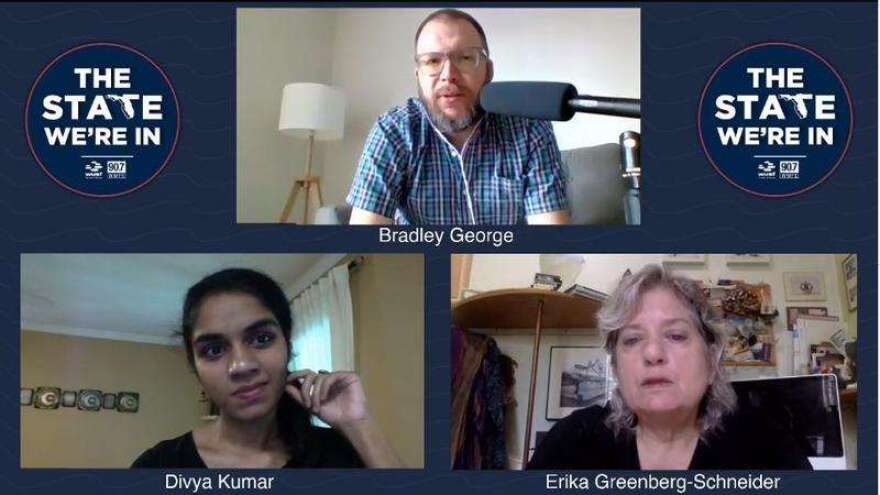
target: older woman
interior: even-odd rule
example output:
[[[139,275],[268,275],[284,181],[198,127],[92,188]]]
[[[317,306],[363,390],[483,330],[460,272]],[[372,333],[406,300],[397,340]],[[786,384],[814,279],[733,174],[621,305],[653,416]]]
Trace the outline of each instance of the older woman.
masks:
[[[618,384],[606,406],[595,406],[575,412],[555,425],[537,449],[529,464],[530,469],[811,469],[804,449],[794,441],[791,434],[764,417],[749,411],[736,411],[736,395],[725,377],[720,363],[724,340],[722,332],[708,321],[708,304],[698,283],[669,273],[659,266],[649,265],[637,273],[624,278],[599,312],[598,321]]]

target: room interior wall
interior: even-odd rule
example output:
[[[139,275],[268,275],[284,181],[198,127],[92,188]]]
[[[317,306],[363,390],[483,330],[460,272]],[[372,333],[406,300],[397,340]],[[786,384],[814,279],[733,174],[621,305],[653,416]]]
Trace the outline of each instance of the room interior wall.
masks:
[[[839,288],[842,278],[836,256],[824,254],[800,255],[772,255],[770,265],[727,265],[724,255],[709,255],[707,263],[702,266],[675,265],[676,271],[692,278],[714,282],[721,278],[743,280],[749,283],[765,282],[771,285],[773,302],[781,313],[772,326],[777,340],[777,367],[726,367],[731,379],[743,379],[791,375],[791,333],[785,329],[785,306],[827,306],[830,315],[839,316],[842,310],[849,313]],[[525,428],[533,334],[503,330],[488,330],[498,343],[500,349],[519,363],[516,372],[515,397],[518,405],[509,419],[507,433],[509,455],[512,466],[518,466],[522,455],[522,438]],[[535,273],[540,272],[539,254],[475,254],[472,261],[470,280],[467,288],[481,292],[509,288],[523,288],[531,285]],[[548,374],[551,346],[602,346],[602,340],[596,331],[563,329],[546,333],[542,340],[536,383],[536,394],[531,446],[537,432],[549,430],[554,423],[546,419]],[[584,254],[584,268],[575,283],[607,293],[611,292],[626,268],[634,272],[649,263],[661,263],[661,254]],[[827,297],[825,301],[798,302],[786,301],[782,273],[787,272],[807,272],[812,271],[823,272]],[[848,447],[855,444],[855,411],[845,422]]]
[[[178,347],[69,336],[40,332],[33,329],[21,332],[21,386],[34,389],[40,386],[58,387],[64,390],[97,389],[106,392],[130,391],[140,393],[140,407],[137,413],[121,413],[114,410],[86,411],[66,407],[50,410],[40,410],[32,406],[21,406],[21,466],[32,468],[42,467],[65,468],[126,468],[144,451],[162,440],[178,436],[201,424],[200,416],[204,413],[204,404],[198,401],[200,389],[194,375],[189,369],[183,349]]]
[[[283,86],[292,82],[329,83],[335,14],[328,9],[261,9],[243,8],[237,10],[236,19],[236,217],[238,222],[277,222],[294,180],[304,175],[308,140],[285,136],[277,130]],[[324,157],[324,143],[316,141],[312,170],[319,173]],[[301,223],[305,197],[302,191],[289,220]]]
[[[420,254],[372,254],[365,256],[365,261],[352,275],[350,281],[354,320],[355,366],[363,381],[368,401],[381,427],[405,466],[412,468],[424,467],[424,366],[425,362],[424,301],[424,257]]]

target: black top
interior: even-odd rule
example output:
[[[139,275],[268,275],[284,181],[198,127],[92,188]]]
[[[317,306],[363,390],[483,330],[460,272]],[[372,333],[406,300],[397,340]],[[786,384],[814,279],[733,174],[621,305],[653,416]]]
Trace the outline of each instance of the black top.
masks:
[[[348,440],[335,430],[310,426],[307,434],[304,459],[290,460],[282,468],[357,468],[364,467],[363,462]],[[197,449],[191,431],[181,436],[160,442],[140,455],[132,464],[131,468],[207,468]]]
[[[724,418],[722,430],[710,433],[705,440],[699,440],[688,469],[699,470],[723,469],[728,470],[761,469],[774,470],[812,470],[806,450],[795,441],[790,432],[772,422],[769,418],[745,411],[739,411]],[[641,470],[634,433],[621,432],[617,437],[603,422],[611,410],[607,407],[593,406],[575,412],[557,423],[538,446],[528,465],[528,469],[598,469]]]

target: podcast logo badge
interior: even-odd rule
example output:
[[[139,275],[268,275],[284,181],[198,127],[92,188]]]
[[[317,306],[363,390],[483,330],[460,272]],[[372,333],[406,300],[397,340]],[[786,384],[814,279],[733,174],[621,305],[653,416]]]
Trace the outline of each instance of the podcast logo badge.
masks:
[[[106,198],[127,194],[147,184],[161,172],[170,160],[176,146],[180,127],[179,103],[170,80],[158,65],[144,54],[130,47],[111,43],[90,43],[67,50],[47,65],[34,82],[25,107],[25,134],[33,156],[47,174],[62,187],[85,196]]]
[[[792,43],[763,43],[740,50],[721,64],[709,78],[700,101],[698,113],[698,129],[703,149],[715,170],[736,187],[757,195],[769,197],[787,197],[806,192],[830,176],[843,159],[850,142],[853,123],[851,98],[843,80],[830,64],[813,51]]]

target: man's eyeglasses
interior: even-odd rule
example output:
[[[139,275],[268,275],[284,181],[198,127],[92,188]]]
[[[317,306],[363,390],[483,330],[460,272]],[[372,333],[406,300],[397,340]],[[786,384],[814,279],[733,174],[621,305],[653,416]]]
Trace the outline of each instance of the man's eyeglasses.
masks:
[[[416,55],[415,59],[419,72],[426,76],[436,76],[441,72],[445,61],[448,59],[456,68],[459,72],[470,73],[475,72],[480,66],[484,58],[488,59],[488,54],[485,49],[478,47],[457,50],[446,53],[440,52],[429,52]]]

